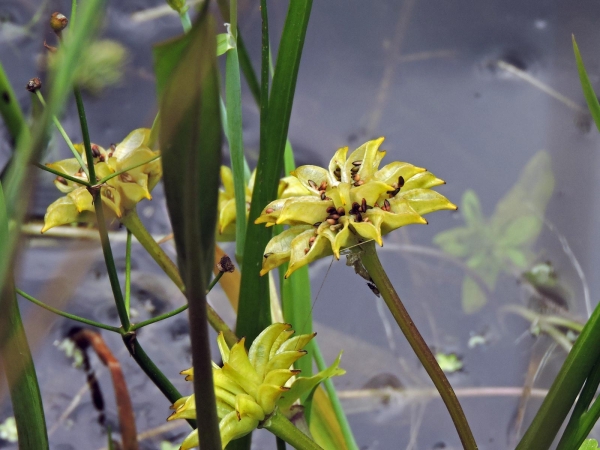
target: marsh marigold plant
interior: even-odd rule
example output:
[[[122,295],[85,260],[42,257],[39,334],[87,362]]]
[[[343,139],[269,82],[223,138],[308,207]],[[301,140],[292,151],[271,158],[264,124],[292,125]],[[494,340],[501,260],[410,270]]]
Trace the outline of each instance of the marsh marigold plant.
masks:
[[[342,375],[346,372],[338,367],[341,354],[330,367],[311,377],[295,379],[293,383],[289,383],[290,379],[299,374],[299,370],[289,369],[295,361],[307,354],[303,349],[313,338],[316,334],[309,334],[292,337],[294,332],[289,324],[275,323],[266,328],[254,341],[247,352],[244,338],[229,348],[221,332],[217,338],[218,346],[223,362],[222,368],[213,362],[213,378],[221,438],[223,449],[232,440],[242,437],[255,429],[277,411],[287,416],[293,405],[300,397],[309,393],[324,379],[334,376]],[[177,401],[171,406],[175,411],[167,420],[196,419],[195,396],[192,394]],[[199,445],[198,431],[194,430],[186,438],[181,446],[181,450],[191,449]],[[181,372],[189,382],[193,380],[193,368]]]
[[[255,223],[270,226],[277,224],[289,225],[288,229],[271,239],[265,250],[261,275],[289,261],[289,267],[286,277],[299,268],[319,258],[333,254],[339,259],[341,250],[372,239],[382,246],[382,236],[397,228],[411,224],[427,224],[423,215],[440,210],[456,210],[456,206],[432,188],[446,183],[427,170],[405,162],[396,161],[378,168],[386,152],[378,149],[385,138],[380,138],[366,143],[348,155],[348,147],[339,148],[331,160],[328,169],[310,165],[298,167],[292,174],[293,181],[288,178],[289,185],[293,187],[295,195],[277,199],[266,206]],[[300,194],[303,188],[306,194]]]
[[[135,129],[120,143],[107,150],[92,143],[92,151],[96,176],[99,180],[118,172],[125,171],[98,186],[106,217],[110,219],[119,218],[128,211],[134,208],[138,202],[145,198],[151,199],[151,192],[162,176],[161,162],[154,158],[160,154],[148,147],[150,129]],[[79,222],[95,222],[93,198],[87,187],[59,176],[54,182],[55,186],[66,195],[53,202],[47,209],[42,232],[56,226]],[[47,164],[48,167],[75,178],[88,182],[88,178],[76,158],[73,158]],[[75,148],[83,154],[83,144],[76,144]]]

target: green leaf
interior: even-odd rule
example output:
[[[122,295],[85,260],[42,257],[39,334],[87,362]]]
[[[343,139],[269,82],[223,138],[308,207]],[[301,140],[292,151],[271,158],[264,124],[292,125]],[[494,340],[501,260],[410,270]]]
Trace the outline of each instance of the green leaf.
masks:
[[[8,131],[13,141],[16,141],[22,129],[26,128],[26,123],[17,98],[1,63],[0,64],[0,113],[6,125]]]
[[[208,285],[214,260],[214,233],[216,225],[219,172],[221,161],[221,130],[219,108],[219,86],[215,50],[216,46],[213,19],[203,10],[189,33],[179,39],[157,46],[154,51],[155,67],[159,92],[161,120],[159,138],[162,155],[166,199],[178,254],[178,260],[188,299],[191,335],[198,432],[202,436],[203,448],[214,450],[221,448],[213,384],[207,319],[205,290]]]
[[[441,248],[445,252],[456,257],[465,257],[473,252],[478,242],[474,239],[478,236],[472,229],[464,227],[459,227],[438,233],[432,241]]]
[[[283,167],[283,157],[301,55],[312,4],[312,0],[297,0],[290,3],[283,31],[271,90],[268,103],[268,118],[261,114],[261,121],[266,121],[261,128],[261,132],[266,129],[266,135],[261,136],[261,148],[258,161],[256,179],[260,181],[255,184],[250,211],[244,256],[244,269],[242,275],[239,307],[236,328],[238,336],[247,336],[246,344],[250,345],[256,336],[271,322],[268,278],[259,276],[264,249],[271,236],[271,230],[261,225],[255,225],[254,221],[265,206],[277,196],[278,183]]]
[[[230,33],[223,33],[217,35],[217,51],[216,53],[217,57],[222,55],[226,53],[227,51],[236,47],[235,42],[232,37]]]
[[[511,248],[504,249],[504,253],[509,260],[518,268],[523,269],[527,267],[528,263],[528,258],[526,253],[519,249]]]
[[[58,51],[64,51],[63,64],[50,74],[49,79],[50,93],[48,97],[47,105],[40,119],[34,123],[31,134],[27,127],[21,127],[20,134],[17,138],[17,148],[8,167],[3,182],[6,204],[7,214],[11,221],[10,238],[5,241],[0,241],[0,289],[11,264],[20,224],[25,213],[30,193],[33,187],[33,183],[26,183],[32,161],[37,161],[46,143],[47,133],[52,121],[52,116],[58,116],[73,85],[74,75],[78,62],[91,37],[103,20],[103,8],[104,2],[100,0],[90,0],[85,2],[77,21],[71,32],[72,38],[68,46],[63,47]]]
[[[598,130],[600,131],[600,104],[589,79],[580,53],[574,36],[572,35],[573,48],[576,60],[580,81],[585,98],[589,109]]]
[[[597,440],[593,439],[588,439],[583,442],[583,443],[579,448],[579,450],[598,450],[598,444]]]
[[[241,82],[237,48],[233,48],[226,56],[226,104],[229,147],[233,176],[236,213],[236,256],[239,264],[243,265],[243,255],[245,243],[247,225],[246,214],[247,210],[246,201],[246,188],[245,171],[246,163],[244,154],[242,117]]]
[[[464,277],[462,287],[462,309],[467,314],[472,314],[478,312],[487,303],[487,299],[486,295],[477,283],[469,275]]]
[[[34,365],[21,318],[11,273],[7,278],[2,291],[0,291],[0,338],[0,366],[5,372],[9,387],[17,429],[19,448],[26,449],[45,449],[49,448],[42,401]],[[8,239],[8,220],[2,187],[0,183],[0,243],[4,239]]]
[[[503,234],[498,240],[497,244],[502,247],[512,247],[527,246],[536,241],[542,230],[543,222],[539,217],[532,215],[526,215],[517,218],[506,227]]]
[[[461,206],[462,205],[461,213],[462,212],[465,222],[468,227],[474,227],[478,225],[483,225],[484,219],[482,212],[480,203],[478,198],[475,192],[471,190],[468,190],[463,194]]]
[[[459,371],[463,368],[463,364],[459,357],[454,353],[446,354],[438,351],[435,355],[436,360],[441,368],[445,373],[450,374]]]
[[[552,171],[550,155],[545,151],[539,151],[529,161],[520,174],[519,178],[510,190],[497,205],[491,220],[492,226],[495,230],[503,230],[518,218],[524,215],[537,215],[542,218],[554,188],[554,176]]]
[[[291,407],[294,402],[300,398],[307,395],[311,392],[323,381],[334,376],[341,376],[347,372],[339,367],[341,357],[343,352],[340,352],[333,364],[324,370],[311,377],[301,377],[296,379],[289,390],[282,396],[278,403],[279,408],[285,410]]]

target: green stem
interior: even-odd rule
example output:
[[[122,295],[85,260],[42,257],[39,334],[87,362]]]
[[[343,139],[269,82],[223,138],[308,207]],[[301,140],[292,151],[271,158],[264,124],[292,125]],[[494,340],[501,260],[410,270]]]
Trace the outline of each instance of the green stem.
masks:
[[[160,315],[139,323],[133,325],[130,329],[130,331],[135,331],[145,326],[167,319],[176,315],[188,309],[189,306],[186,302],[186,304],[169,312]],[[219,281],[223,274],[223,272],[219,272],[216,277],[214,277],[209,286],[205,294],[207,294],[211,291],[215,284]]]
[[[127,332],[131,325],[119,281],[118,276],[106,227],[104,216],[102,196],[100,189],[93,194],[93,198],[101,241],[104,258],[118,314],[123,327]]]
[[[75,86],[74,91],[82,133],[87,162],[87,167],[89,171],[89,179],[92,184],[96,184],[97,179],[96,179],[93,156],[91,148],[91,144],[86,116],[80,89]]]
[[[431,351],[419,332],[408,312],[402,303],[392,284],[386,274],[377,255],[374,240],[361,245],[363,252],[361,256],[362,262],[385,301],[389,309],[413,350],[423,365],[441,396],[451,416],[463,446],[466,449],[477,449],[477,446],[461,406],[450,384]]]
[[[357,450],[359,449],[344,411],[331,378],[326,378],[323,383],[341,429],[348,449],[351,450]],[[317,344],[314,340],[310,342],[310,347],[309,351],[313,351],[313,357],[317,365],[319,371],[323,371],[328,367]]]
[[[177,267],[158,244],[144,226],[134,209],[124,214],[120,220],[126,226],[155,261],[180,290],[185,294],[185,286],[181,278]],[[218,332],[223,332],[226,342],[230,345],[235,344],[238,340],[236,335],[210,305],[206,303],[208,320],[213,329]],[[140,328],[138,323],[137,328]]]
[[[286,418],[280,413],[277,410],[270,418],[265,421],[263,427],[285,441],[296,449],[301,450],[323,450],[316,442],[311,439],[296,427]]]
[[[179,14],[180,20],[185,34],[189,33],[192,27],[192,25],[188,10],[184,12]]]
[[[80,165],[86,175],[90,180],[90,173],[79,152],[75,149],[74,145],[64,129],[61,124],[57,117],[53,114],[52,119],[54,124],[63,138],[69,148]],[[46,108],[46,103],[44,98],[40,90],[36,90],[36,95],[43,107]]]
[[[93,186],[91,184],[83,180],[68,175],[61,172],[39,163],[34,163],[35,166],[43,170],[58,176],[65,178],[65,179],[79,184],[83,186],[89,187]]]
[[[125,307],[127,311],[128,316],[130,317],[130,309],[131,287],[131,257],[132,237],[132,233],[127,229],[126,250],[126,257],[125,264],[126,262],[125,273]]]
[[[117,176],[134,169],[152,162],[161,157],[161,155],[157,155],[148,160],[131,166],[119,171],[113,173],[103,178],[96,183],[99,184],[103,184],[107,182],[109,180]]]
[[[71,12],[70,21],[70,25],[71,29],[74,29],[75,28],[75,24],[77,9],[77,0],[72,0]]]
[[[33,303],[51,312],[61,316],[81,323],[121,334],[124,333],[123,329],[101,323],[65,312],[44,303],[30,295],[21,290],[17,288],[15,291],[24,298]]]

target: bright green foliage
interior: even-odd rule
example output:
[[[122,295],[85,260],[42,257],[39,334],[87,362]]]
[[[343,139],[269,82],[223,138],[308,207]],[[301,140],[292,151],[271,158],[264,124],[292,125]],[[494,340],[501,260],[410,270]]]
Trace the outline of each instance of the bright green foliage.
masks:
[[[219,425],[223,449],[232,440],[240,438],[254,430],[278,408],[285,414],[296,400],[315,389],[320,382],[330,377],[342,375],[346,372],[339,367],[341,354],[330,367],[312,377],[306,378],[298,378],[289,385],[289,380],[300,372],[289,368],[307,352],[302,349],[313,339],[314,334],[300,335],[292,338],[294,332],[289,324],[276,323],[269,326],[255,339],[248,352],[245,348],[243,339],[229,348],[221,332],[217,340],[223,363],[223,368],[213,363],[213,375],[215,394],[217,398],[217,410],[220,421]],[[195,394],[177,400],[171,408],[176,410],[167,420],[196,418]],[[199,437],[196,429],[182,443],[181,450],[198,447]],[[193,368],[182,372],[186,376],[186,380],[193,380],[194,376]]]
[[[588,439],[583,442],[583,443],[579,448],[579,450],[597,450],[599,449],[597,440],[593,439]]]
[[[463,364],[459,357],[454,353],[447,354],[439,352],[434,355],[440,367],[444,372],[448,374],[453,373],[459,371],[463,368]]]
[[[315,166],[301,166],[292,172],[293,177],[289,177],[287,190],[295,193],[290,199],[284,195],[266,206],[255,223],[265,223],[268,227],[277,224],[291,225],[288,229],[271,239],[265,249],[261,275],[289,260],[288,276],[295,270],[319,258],[333,254],[339,259],[341,250],[371,239],[383,246],[382,236],[399,227],[411,224],[424,224],[428,222],[421,216],[431,212],[445,209],[454,210],[456,206],[431,188],[445,183],[426,170],[404,162],[395,161],[379,169],[381,161],[386,153],[378,149],[384,139],[380,138],[364,144],[347,156],[348,147],[340,148],[334,155],[327,169]]]
[[[445,231],[435,236],[434,243],[440,246],[448,254],[465,260],[467,266],[475,272],[490,290],[494,290],[499,274],[503,272],[509,274],[514,267],[520,272],[525,270],[532,261],[534,255],[531,249],[543,228],[543,214],[554,189],[554,177],[551,170],[551,160],[547,152],[539,151],[528,163],[523,170],[517,182],[498,204],[492,216],[487,219],[483,214],[478,197],[473,191],[469,190],[464,193],[462,201],[462,210],[465,226]],[[486,304],[487,299],[484,291],[473,277],[466,275],[462,287],[462,308],[467,313],[474,313]]]

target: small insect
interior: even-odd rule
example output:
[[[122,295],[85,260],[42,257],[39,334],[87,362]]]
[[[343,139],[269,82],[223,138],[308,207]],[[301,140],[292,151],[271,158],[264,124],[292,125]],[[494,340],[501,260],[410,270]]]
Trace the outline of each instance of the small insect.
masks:
[[[367,285],[371,290],[377,297],[380,297],[380,292],[374,283],[370,282],[367,282]]]

